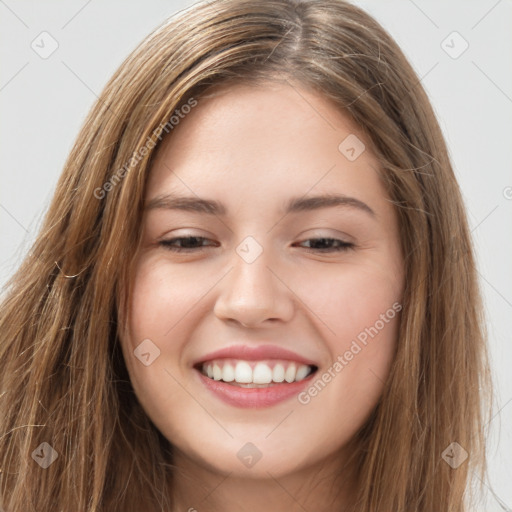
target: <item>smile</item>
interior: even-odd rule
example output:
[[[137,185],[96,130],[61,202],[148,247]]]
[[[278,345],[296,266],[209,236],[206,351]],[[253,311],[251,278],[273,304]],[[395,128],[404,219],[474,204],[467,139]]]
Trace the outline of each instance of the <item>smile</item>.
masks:
[[[232,359],[219,359],[205,362],[200,365],[200,370],[202,374],[210,379],[217,381],[221,381],[236,386],[248,388],[263,388],[286,382],[287,383],[299,382],[305,379],[317,369],[314,365],[308,365],[297,362],[286,360],[275,360],[251,361]]]
[[[260,408],[272,406],[298,395],[310,382],[319,367],[317,362],[313,359],[280,346],[261,343],[255,346],[247,345],[231,345],[202,356],[193,362],[192,366],[201,386],[207,390],[210,395],[231,406],[242,408]]]

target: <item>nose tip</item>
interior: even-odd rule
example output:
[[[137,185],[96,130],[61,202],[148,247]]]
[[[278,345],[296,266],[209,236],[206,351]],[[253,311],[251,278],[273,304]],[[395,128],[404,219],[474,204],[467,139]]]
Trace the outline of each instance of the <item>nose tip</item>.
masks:
[[[267,322],[273,323],[279,320],[285,321],[290,319],[293,314],[293,302],[290,291],[267,265],[266,260],[261,256],[257,260],[250,264],[243,261],[236,262],[235,266],[221,285],[214,309],[214,313],[218,318],[235,322],[242,326],[249,328],[257,326]]]
[[[258,326],[263,323],[277,320],[277,318],[267,318],[267,316],[263,314],[257,317],[255,316],[252,317],[251,320],[246,320],[244,321],[239,318],[233,318],[230,320],[235,320],[237,324],[238,324],[243,327],[248,328],[253,328]]]

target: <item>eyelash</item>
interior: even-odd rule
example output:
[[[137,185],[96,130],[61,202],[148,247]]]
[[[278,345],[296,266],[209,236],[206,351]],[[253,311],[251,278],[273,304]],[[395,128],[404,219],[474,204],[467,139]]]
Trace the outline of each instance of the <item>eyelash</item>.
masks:
[[[327,249],[314,249],[305,247],[307,252],[320,253],[331,253],[347,251],[356,247],[353,243],[343,241],[338,239],[326,237],[321,237],[319,238],[312,238],[303,241],[305,242],[312,241],[327,240],[331,242],[339,242],[338,247]],[[192,236],[190,237],[178,237],[166,240],[160,240],[159,245],[170,251],[178,253],[187,253],[199,251],[203,251],[204,247],[188,248],[179,247],[171,245],[173,242],[181,240],[189,240],[193,239],[208,240],[204,237],[200,237]]]

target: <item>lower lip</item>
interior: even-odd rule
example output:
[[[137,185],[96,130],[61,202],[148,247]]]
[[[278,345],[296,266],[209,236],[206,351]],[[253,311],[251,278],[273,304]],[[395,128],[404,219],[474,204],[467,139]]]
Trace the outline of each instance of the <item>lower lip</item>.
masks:
[[[247,408],[269,407],[278,403],[286,400],[300,393],[309,383],[316,372],[301,381],[291,383],[275,384],[266,388],[245,388],[232,385],[211,379],[204,375],[200,371],[195,370],[206,387],[219,398],[230,405],[238,407]]]

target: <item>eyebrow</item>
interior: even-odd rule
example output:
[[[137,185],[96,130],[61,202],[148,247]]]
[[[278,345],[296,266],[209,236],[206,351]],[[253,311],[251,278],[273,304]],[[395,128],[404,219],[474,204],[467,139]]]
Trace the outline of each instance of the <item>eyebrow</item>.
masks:
[[[149,201],[145,206],[145,210],[162,209],[180,210],[213,215],[223,216],[227,215],[227,209],[223,204],[215,200],[206,199],[195,196],[179,196],[171,194],[157,196]],[[326,194],[316,196],[291,198],[285,205],[283,214],[310,211],[330,207],[351,207],[367,213],[372,217],[376,217],[376,212],[365,203],[358,199],[340,194]]]

